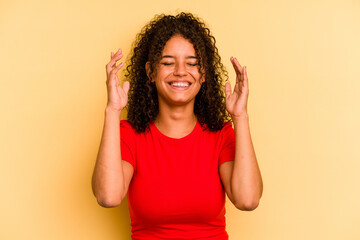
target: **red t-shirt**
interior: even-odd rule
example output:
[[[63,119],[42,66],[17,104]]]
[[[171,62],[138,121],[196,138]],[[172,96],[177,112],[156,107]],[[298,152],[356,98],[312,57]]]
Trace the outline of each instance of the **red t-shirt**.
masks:
[[[216,132],[212,132],[203,128],[198,122],[193,131],[185,137],[179,139],[171,138],[161,133],[154,124],[150,124],[150,130],[138,135],[128,122],[124,120],[120,123],[121,131],[121,149],[122,159],[131,163],[134,168],[134,174],[127,193],[132,229],[132,239],[204,239],[221,240],[228,239],[228,235],[225,229],[225,193],[218,170],[220,164],[227,161],[234,160],[235,144],[234,132],[231,123],[225,123],[223,129]]]

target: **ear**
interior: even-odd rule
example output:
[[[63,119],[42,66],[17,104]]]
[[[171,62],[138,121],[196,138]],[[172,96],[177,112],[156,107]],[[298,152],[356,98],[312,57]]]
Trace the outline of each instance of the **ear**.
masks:
[[[146,73],[151,82],[153,82],[154,81],[150,75],[150,63],[148,60],[145,65]]]

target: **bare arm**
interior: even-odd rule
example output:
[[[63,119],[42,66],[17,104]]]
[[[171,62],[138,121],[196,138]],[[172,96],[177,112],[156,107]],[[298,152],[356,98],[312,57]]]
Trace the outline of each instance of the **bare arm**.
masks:
[[[225,89],[226,97],[226,103],[227,111],[231,114],[234,125],[235,135],[235,157],[234,161],[227,162],[220,165],[220,174],[226,191],[229,198],[239,210],[252,210],[256,208],[262,195],[263,185],[261,175],[257,161],[250,133],[248,116],[247,111],[248,83],[246,67],[242,67],[235,58],[230,58],[237,76],[235,88],[232,94],[230,84],[227,84]]]
[[[234,123],[235,137],[236,146],[235,149],[235,156],[234,167],[231,182],[232,188],[232,192],[237,195],[236,199],[245,210],[251,210],[255,209],[258,205],[261,197],[262,196],[263,186],[262,180],[253,145],[250,134],[249,125],[249,121],[247,115],[243,118],[233,119]]]
[[[122,66],[121,62],[117,67],[115,63],[123,57],[120,49],[115,54],[111,53],[111,61],[106,65],[107,75],[107,81],[108,101],[105,113],[104,127],[101,141],[95,166],[92,179],[92,186],[93,192],[96,197],[99,204],[105,207],[113,207],[118,206],[126,195],[128,187],[132,177],[134,170],[130,163],[121,160],[120,137],[120,118],[121,110],[127,105],[127,95],[129,88],[129,83],[125,82],[122,88],[116,75]]]

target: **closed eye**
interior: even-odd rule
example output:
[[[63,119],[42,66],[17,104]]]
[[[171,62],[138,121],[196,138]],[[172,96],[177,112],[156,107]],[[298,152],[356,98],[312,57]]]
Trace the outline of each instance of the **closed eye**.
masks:
[[[173,63],[164,62],[160,64],[167,66],[173,65]]]

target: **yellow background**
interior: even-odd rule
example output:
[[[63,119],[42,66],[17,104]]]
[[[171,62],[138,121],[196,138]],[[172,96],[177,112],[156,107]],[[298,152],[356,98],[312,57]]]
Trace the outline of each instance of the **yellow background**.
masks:
[[[184,0],[121,1],[117,0],[89,1],[58,0],[54,1],[42,1],[2,0],[0,4],[0,104],[1,109],[0,128],[1,133],[0,146],[0,239],[18,240],[23,239],[130,239],[130,222],[127,201],[115,209],[100,208],[92,194],[90,181],[102,130],[104,109],[106,103],[105,66],[110,57],[110,52],[122,47],[127,57],[132,42],[142,26],[156,14],[190,11],[205,19],[215,36],[222,59],[230,73],[230,81],[235,81],[229,58],[234,54],[248,69],[250,93],[248,106],[252,135],[264,182],[264,192],[259,208],[252,212],[240,212],[227,200],[227,229],[231,239],[263,240],[346,239],[360,239],[360,156],[359,152],[360,118],[360,0],[270,1],[261,0],[207,1]]]

